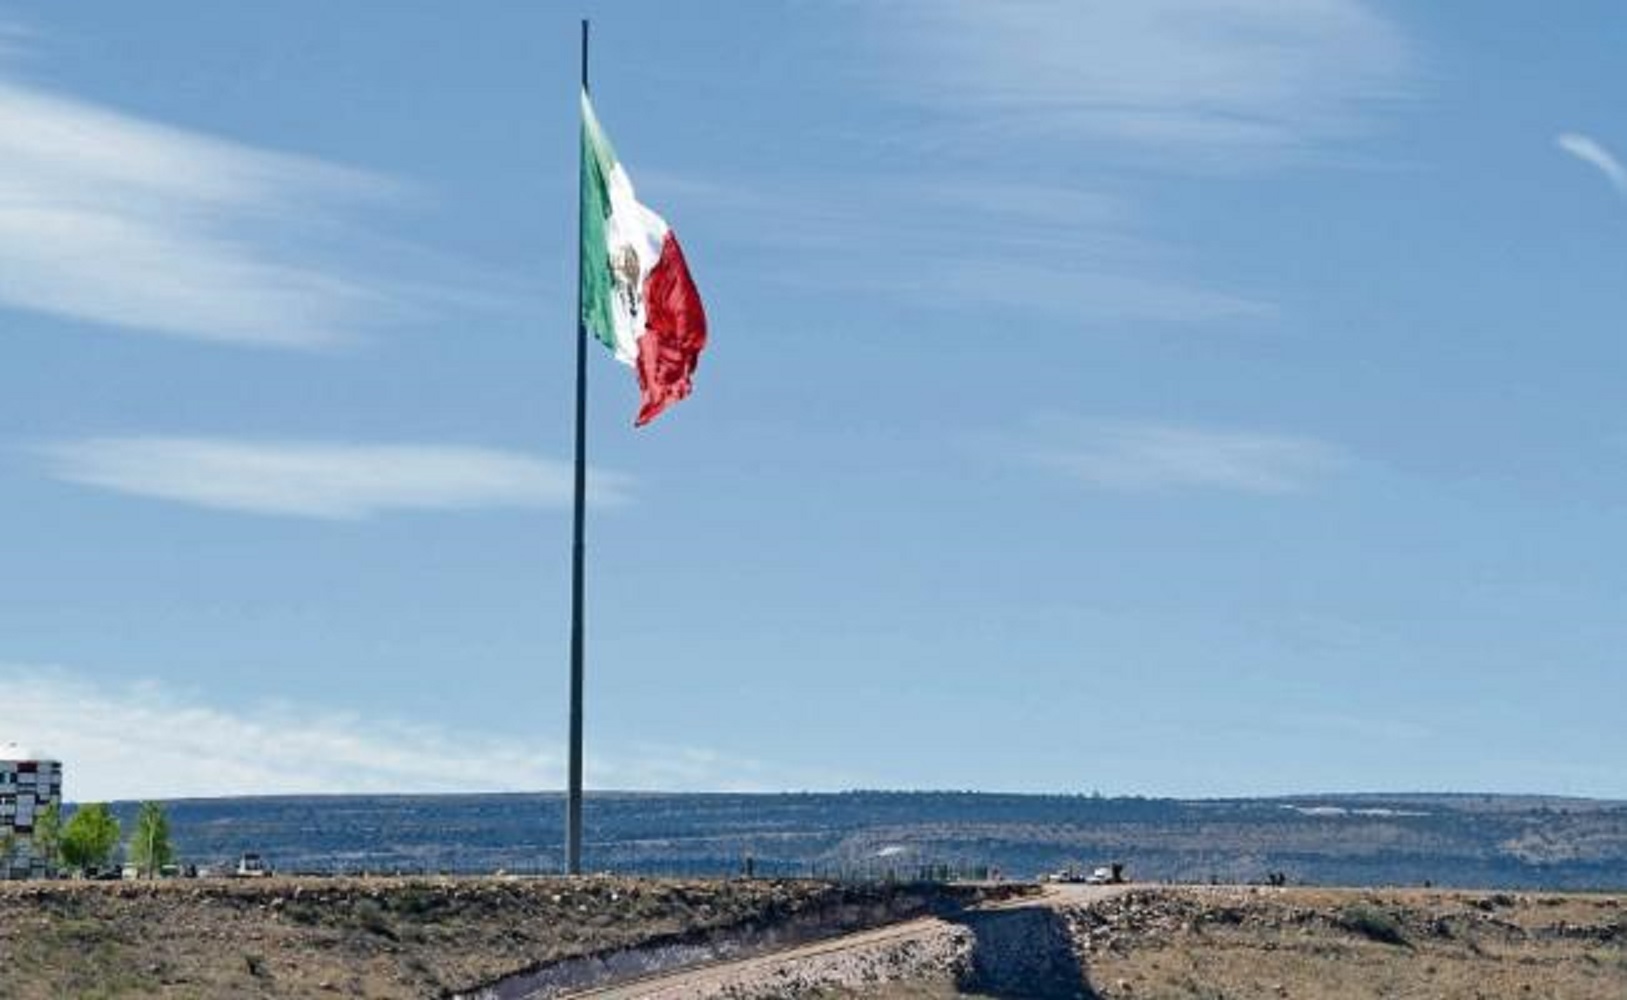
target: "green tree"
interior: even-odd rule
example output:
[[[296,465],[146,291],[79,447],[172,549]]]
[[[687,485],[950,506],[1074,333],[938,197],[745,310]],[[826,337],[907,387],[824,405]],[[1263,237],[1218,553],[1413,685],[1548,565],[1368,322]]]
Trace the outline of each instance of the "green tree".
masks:
[[[18,839],[14,832],[9,830],[0,833],[0,879],[9,878],[11,874],[12,863],[19,845]]]
[[[54,871],[60,860],[61,817],[60,802],[52,801],[35,819],[31,840],[31,848],[34,857],[42,861],[49,871]]]
[[[141,805],[127,851],[129,859],[145,877],[156,877],[164,866],[173,862],[174,852],[171,844],[168,820],[164,809],[159,803],[148,801]]]
[[[120,838],[120,826],[107,803],[95,803],[82,806],[74,812],[62,829],[59,848],[62,861],[71,868],[80,871],[105,866],[111,858]]]

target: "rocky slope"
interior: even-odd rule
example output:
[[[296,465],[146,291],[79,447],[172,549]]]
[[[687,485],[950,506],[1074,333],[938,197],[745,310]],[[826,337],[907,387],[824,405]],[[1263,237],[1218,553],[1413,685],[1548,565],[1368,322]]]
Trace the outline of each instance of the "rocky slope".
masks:
[[[686,940],[790,922],[849,929],[947,904],[943,894],[904,887],[844,887],[801,881],[639,880],[607,877],[530,879],[495,878],[184,880],[149,883],[0,883],[0,996],[12,1000],[59,1000],[72,997],[271,998],[324,996],[424,998],[471,990],[517,971],[575,956],[605,952],[654,940]]]
[[[931,974],[885,983],[848,983],[813,995],[846,1000],[920,1000],[955,997],[1170,998],[1185,1000],[1263,1000],[1351,998],[1437,1000],[1500,1000],[1533,996],[1569,1000],[1620,1000],[1627,995],[1627,898],[1603,895],[1242,888],[1158,888],[1137,890],[1084,905],[1056,904],[1055,913],[1066,929],[1067,944],[1056,950],[1042,980],[997,983],[979,979],[964,958]],[[1072,982],[1058,981],[1054,972],[1074,962]],[[1003,961],[994,942],[978,941],[973,948],[995,948],[994,960]]]
[[[250,882],[0,884],[0,997],[33,1000],[84,997],[444,997],[481,988],[520,970],[555,969],[581,955],[603,956],[632,946],[744,940],[785,926],[830,933],[934,911],[942,917],[897,923],[855,938],[850,946],[810,945],[798,955],[716,967],[705,981],[650,995],[744,1000],[797,997],[932,1000],[954,997],[1161,998],[1409,998],[1443,1000],[1537,997],[1614,1000],[1627,996],[1627,898],[1619,895],[1244,887],[1062,887],[1042,899],[1014,898],[988,913],[960,909],[984,893],[784,881],[600,879],[280,879]]]

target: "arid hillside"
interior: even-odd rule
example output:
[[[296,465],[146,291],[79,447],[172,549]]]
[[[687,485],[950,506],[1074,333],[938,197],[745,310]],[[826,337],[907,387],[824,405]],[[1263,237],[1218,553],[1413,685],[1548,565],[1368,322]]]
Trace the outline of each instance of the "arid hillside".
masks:
[[[728,1000],[939,1000],[950,997],[1283,1000],[1290,998],[1485,1000],[1529,997],[1606,1000],[1627,998],[1627,898],[1620,895],[1253,887],[1073,886],[1001,891],[775,881],[600,879],[278,879],[252,882],[0,883],[0,998],[143,998],[448,997],[507,980],[503,997],[553,997],[609,982],[596,996]],[[593,979],[538,989],[538,979],[629,948],[666,955],[704,952],[708,963],[696,973],[671,962],[630,971],[633,981]]]
[[[978,972],[975,950],[997,948],[998,942],[977,941],[953,968],[903,981],[821,990],[814,995],[831,1000],[936,1000],[953,997],[1055,996],[1107,1000],[1166,998],[1170,1000],[1380,1000],[1504,1000],[1524,998],[1563,1000],[1620,1000],[1627,995],[1627,897],[1598,895],[1204,887],[1138,889],[1084,905],[1056,904],[1054,913],[1072,952],[1041,966],[1047,978],[1032,992],[1020,982],[990,982]],[[1012,956],[988,955],[989,968],[1006,967]]]
[[[133,998],[437,997],[476,987],[537,964],[658,940],[679,940],[789,922],[816,923],[834,930],[860,927],[945,906],[947,892],[899,887],[839,887],[815,882],[627,879],[604,877],[573,879],[359,879],[181,880],[152,883],[0,883],[0,996],[8,1000],[63,1000],[76,997]]]

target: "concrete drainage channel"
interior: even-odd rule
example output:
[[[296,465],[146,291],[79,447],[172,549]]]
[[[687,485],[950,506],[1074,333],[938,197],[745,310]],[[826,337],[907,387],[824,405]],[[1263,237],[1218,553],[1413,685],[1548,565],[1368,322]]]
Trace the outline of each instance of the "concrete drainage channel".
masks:
[[[771,925],[745,925],[658,939],[633,947],[561,960],[508,976],[470,992],[453,994],[452,1000],[546,1000],[577,992],[693,967],[749,958],[933,914],[952,918],[964,908],[962,902],[942,892],[930,891],[901,895],[890,900],[860,905],[848,903],[793,916]]]
[[[503,979],[474,993],[454,995],[454,1000],[544,1000],[573,992],[712,962],[746,957],[778,947],[772,944],[725,940],[698,944],[658,944],[625,949],[605,954],[570,959]]]
[[[991,997],[1038,1000],[1092,1000],[1097,996],[1088,986],[1065,921],[1056,910],[1044,904],[949,910],[920,903],[913,906],[868,912],[860,919],[831,920],[831,914],[814,914],[766,928],[740,928],[715,932],[700,939],[660,941],[607,953],[565,960],[513,976],[453,1000],[542,1000],[609,987],[626,987],[654,977],[767,956],[782,950],[822,942],[855,932],[901,923],[934,912],[946,922],[961,928],[959,952],[939,954],[937,973],[954,974],[962,989]],[[766,984],[762,996],[778,996],[798,975]],[[728,995],[751,996],[757,992],[747,989]]]
[[[1088,985],[1066,923],[1059,912],[1049,906],[1039,905],[983,911],[968,911],[955,920],[971,930],[973,942],[969,965],[958,981],[963,990],[991,997],[1032,1000],[1094,1000],[1098,996]]]

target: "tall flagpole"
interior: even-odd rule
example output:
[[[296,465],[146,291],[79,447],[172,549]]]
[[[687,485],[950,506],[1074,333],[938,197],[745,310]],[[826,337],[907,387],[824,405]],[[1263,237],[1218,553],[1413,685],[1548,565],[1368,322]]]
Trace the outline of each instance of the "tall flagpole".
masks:
[[[586,369],[586,330],[582,308],[581,237],[584,207],[579,176],[579,210],[575,436],[573,556],[572,575],[571,673],[566,853],[568,874],[581,875],[583,745],[584,575]],[[584,18],[581,23],[581,87],[584,94],[588,92],[588,56],[589,22]]]

